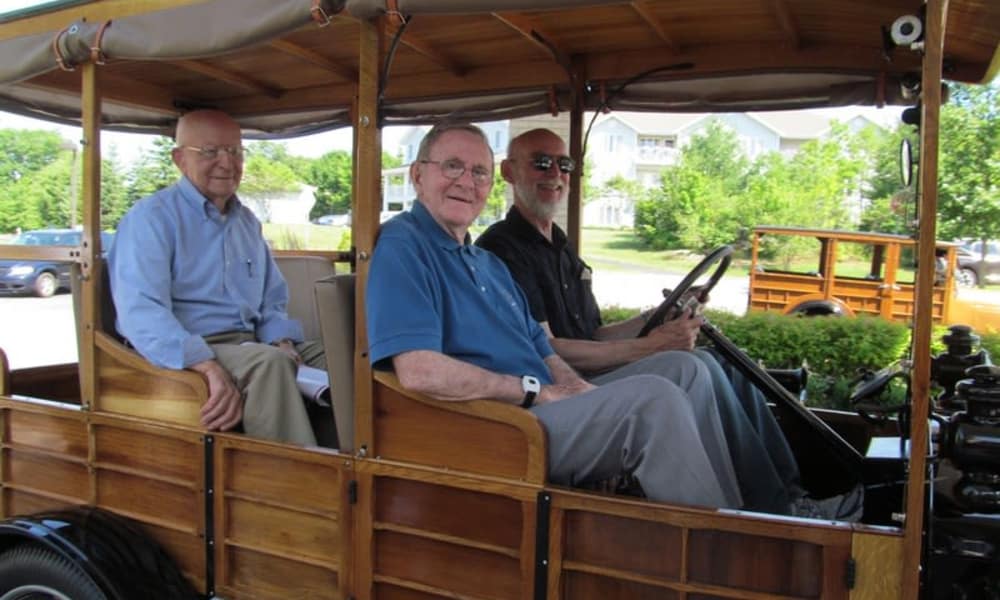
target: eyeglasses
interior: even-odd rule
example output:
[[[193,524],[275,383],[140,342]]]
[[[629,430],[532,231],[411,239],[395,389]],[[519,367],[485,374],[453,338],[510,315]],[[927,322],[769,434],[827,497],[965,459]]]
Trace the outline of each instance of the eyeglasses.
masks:
[[[542,172],[547,171],[555,164],[556,164],[560,172],[567,174],[572,173],[575,168],[575,161],[571,158],[567,156],[560,156],[556,157],[545,154],[537,154],[532,157],[532,164],[535,169]]]
[[[206,160],[216,160],[220,155],[220,153],[224,153],[234,160],[239,160],[243,159],[246,149],[242,146],[221,146],[217,147],[213,146],[198,147],[194,146],[179,146],[178,148],[186,150],[192,150],[198,153],[199,157]]]
[[[461,161],[457,159],[448,159],[443,161],[423,160],[418,161],[423,164],[436,164],[446,178],[455,180],[459,178],[468,170],[473,181],[476,186],[482,186],[492,182],[492,171],[480,166],[475,166],[470,169]]]

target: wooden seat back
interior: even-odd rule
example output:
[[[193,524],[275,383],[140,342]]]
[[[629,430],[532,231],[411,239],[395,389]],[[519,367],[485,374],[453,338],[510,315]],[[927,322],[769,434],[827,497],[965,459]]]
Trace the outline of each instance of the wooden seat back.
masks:
[[[355,275],[351,273],[328,276],[315,281],[314,290],[320,337],[323,343],[331,385],[331,398],[337,430],[338,446],[341,451],[348,452],[354,449],[354,357],[355,313],[354,299],[355,289]]]

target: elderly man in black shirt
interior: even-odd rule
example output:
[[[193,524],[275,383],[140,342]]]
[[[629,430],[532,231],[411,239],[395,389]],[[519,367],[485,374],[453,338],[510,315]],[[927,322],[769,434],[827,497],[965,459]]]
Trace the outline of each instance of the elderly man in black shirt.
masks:
[[[799,471],[788,445],[759,392],[732,369],[727,374],[709,351],[693,348],[702,318],[694,315],[665,322],[644,338],[636,338],[649,313],[621,323],[603,326],[591,285],[592,271],[568,245],[566,235],[553,220],[559,204],[568,196],[569,176],[576,166],[567,154],[564,141],[548,129],[535,129],[513,139],[501,167],[502,176],[513,187],[514,203],[504,220],[495,224],[479,237],[476,244],[498,255],[507,265],[526,295],[533,315],[549,335],[554,350],[573,367],[598,384],[629,375],[647,373],[671,377],[677,352],[694,352],[710,369],[732,457],[747,508],[757,510],[798,514],[839,518],[857,507],[852,499],[846,507],[840,498],[821,503],[806,497],[799,485]],[[736,382],[741,394],[736,393],[730,379]]]

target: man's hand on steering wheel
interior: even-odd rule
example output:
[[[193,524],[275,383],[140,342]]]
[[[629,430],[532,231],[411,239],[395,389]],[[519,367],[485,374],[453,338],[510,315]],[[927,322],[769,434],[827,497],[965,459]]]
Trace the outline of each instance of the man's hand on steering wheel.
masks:
[[[697,299],[703,298],[707,301],[708,295],[724,274],[731,260],[732,246],[721,246],[708,255],[687,275],[682,280],[675,289],[666,294],[663,301],[653,312],[636,337],[645,337],[666,321],[670,320],[672,315],[678,314],[678,307],[682,314],[687,309],[692,309],[693,305],[686,305],[681,301],[687,296]],[[695,292],[694,282],[718,262],[715,270],[710,276],[708,281]],[[702,319],[698,319],[699,326]]]
[[[651,353],[670,350],[678,350],[689,351],[694,348],[703,320],[700,316],[687,309],[685,312],[670,320],[652,329],[643,340],[649,345]]]

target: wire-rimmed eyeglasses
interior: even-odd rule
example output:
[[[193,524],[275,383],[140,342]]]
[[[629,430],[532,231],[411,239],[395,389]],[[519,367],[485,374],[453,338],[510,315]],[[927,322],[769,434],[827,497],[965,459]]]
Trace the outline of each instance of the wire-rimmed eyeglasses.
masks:
[[[201,147],[184,145],[186,146],[178,146],[179,149],[186,150],[191,150],[197,152],[200,158],[207,160],[216,160],[222,152],[226,154],[231,158],[237,160],[243,159],[246,149],[242,146],[207,146]]]
[[[454,180],[459,178],[468,170],[473,181],[476,186],[481,186],[492,182],[493,176],[492,171],[481,166],[475,166],[470,169],[461,161],[457,159],[447,159],[442,161],[426,160],[418,161],[423,164],[433,164],[437,165],[445,177]]]

